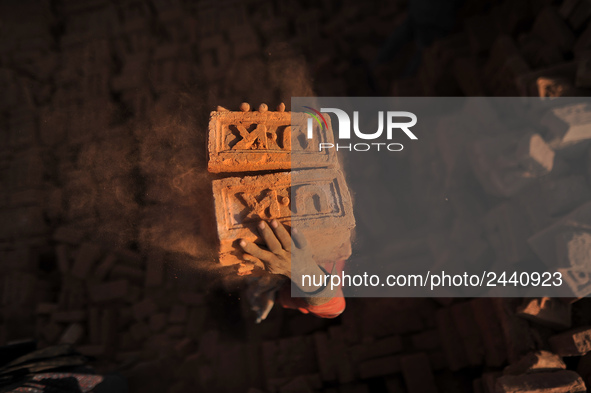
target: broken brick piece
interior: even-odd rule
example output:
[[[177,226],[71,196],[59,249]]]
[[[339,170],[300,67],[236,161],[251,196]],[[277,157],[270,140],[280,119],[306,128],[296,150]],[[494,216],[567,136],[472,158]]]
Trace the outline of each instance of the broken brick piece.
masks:
[[[524,304],[518,308],[517,315],[521,317],[551,328],[560,329],[566,329],[571,327],[571,305],[557,299],[545,297],[544,298],[524,299]]]
[[[584,326],[552,336],[549,340],[550,345],[554,352],[561,356],[581,356],[591,351],[591,326]]]
[[[321,129],[317,124],[313,122],[313,139],[307,140],[307,119],[312,117],[302,113],[265,111],[241,112],[220,111],[211,112],[209,126],[209,140],[208,144],[209,154],[208,170],[215,173],[224,172],[239,172],[269,170],[284,170],[294,168],[330,167],[338,165],[334,149],[318,149],[319,143],[334,143],[330,124],[330,116],[324,115],[328,128],[324,124]],[[298,153],[292,155],[292,149]],[[292,142],[298,143],[292,147]]]
[[[326,169],[311,170],[276,173],[240,178],[227,178],[213,181],[213,186],[218,234],[220,241],[220,263],[226,265],[240,263],[242,253],[237,246],[238,239],[263,243],[256,226],[260,220],[276,219],[284,224],[294,226],[307,238],[312,256],[317,263],[330,262],[348,258],[351,252],[350,235],[355,222],[352,212],[352,202],[342,173],[338,170]]]
[[[519,375],[529,373],[551,371],[565,369],[567,368],[561,357],[548,351],[540,350],[541,351],[532,352],[526,355],[518,361],[506,367],[503,372],[506,375]]]
[[[534,392],[563,393],[581,393],[587,391],[584,383],[581,377],[575,372],[567,370],[553,372],[530,374],[526,374],[517,376],[509,375],[502,376],[497,379],[495,387],[495,393],[511,393]]]

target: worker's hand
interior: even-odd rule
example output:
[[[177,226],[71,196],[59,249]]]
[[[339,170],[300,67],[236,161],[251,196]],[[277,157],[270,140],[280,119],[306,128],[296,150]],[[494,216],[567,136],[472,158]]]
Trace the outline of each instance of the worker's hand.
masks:
[[[264,263],[266,270],[271,273],[285,276],[289,278],[297,281],[296,274],[309,273],[315,274],[320,270],[312,258],[305,237],[294,228],[291,237],[287,230],[281,223],[276,220],[272,220],[269,224],[262,220],[258,226],[259,232],[267,244],[268,250],[262,249],[254,243],[242,239],[239,244],[245,252],[244,259],[251,262],[256,263],[260,260]],[[297,265],[298,271],[293,273],[292,268],[291,259],[292,253],[298,261]]]

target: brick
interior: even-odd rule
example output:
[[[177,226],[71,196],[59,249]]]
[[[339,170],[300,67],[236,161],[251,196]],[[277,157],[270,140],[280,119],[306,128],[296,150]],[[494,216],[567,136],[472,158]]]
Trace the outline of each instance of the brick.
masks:
[[[145,274],[142,269],[129,266],[125,265],[114,265],[110,272],[109,277],[114,280],[121,279],[125,279],[132,283],[139,284],[144,284],[145,280]]]
[[[439,349],[441,346],[439,335],[439,332],[435,329],[431,330],[427,330],[423,332],[418,333],[411,336],[411,340],[413,348],[420,351],[431,351]]]
[[[517,315],[521,317],[545,326],[556,329],[567,329],[571,327],[571,305],[563,302],[558,299],[543,297],[545,298],[524,299],[524,303],[517,309]]]
[[[102,254],[102,250],[99,246],[89,243],[85,243],[78,249],[72,269],[71,274],[75,277],[82,279],[87,278],[91,270],[94,265],[99,259]]]
[[[56,254],[58,269],[61,274],[67,274],[70,269],[70,256],[68,246],[64,244],[60,244],[56,246]]]
[[[158,256],[152,256],[148,258],[146,263],[145,286],[151,288],[158,287],[162,285],[164,276],[164,262],[162,258]]]
[[[188,310],[186,306],[178,305],[173,305],[170,312],[169,317],[169,323],[183,323],[185,322],[187,318],[187,314]]]
[[[46,342],[50,344],[55,343],[62,333],[63,332],[63,328],[59,325],[53,322],[49,322],[49,323],[42,327],[41,333],[42,337],[46,340]]]
[[[191,307],[188,316],[186,327],[186,331],[185,335],[195,340],[199,339],[203,333],[208,314],[207,308],[203,306],[198,307]]]
[[[452,319],[461,336],[467,358],[470,365],[475,366],[482,365],[484,361],[485,350],[479,330],[469,302],[461,302],[450,307]]]
[[[82,345],[76,347],[76,351],[77,351],[84,356],[97,358],[103,356],[105,353],[105,348],[101,345]]]
[[[38,303],[36,309],[36,313],[41,315],[50,314],[57,310],[59,304],[55,303]]]
[[[451,310],[447,309],[439,309],[437,312],[437,327],[440,339],[450,370],[455,371],[462,369],[468,365],[468,359],[463,344],[462,339],[453,321]]]
[[[581,29],[585,24],[588,20],[591,15],[591,3],[587,0],[582,0],[578,2],[573,11],[568,18],[568,23],[573,30],[577,31]]]
[[[102,343],[101,330],[101,313],[99,308],[95,307],[90,307],[88,313],[88,335],[89,343],[93,345],[98,345]]]
[[[106,302],[123,299],[128,293],[129,285],[126,280],[119,280],[117,281],[111,281],[100,284],[96,284],[89,286],[88,291],[89,296],[92,302]]]
[[[586,392],[586,387],[579,375],[572,371],[566,370],[549,373],[528,374],[517,376],[508,375],[499,377],[496,382],[495,393],[547,392],[550,393],[569,393]]]
[[[188,306],[201,306],[205,304],[205,298],[204,294],[195,292],[181,292],[178,294],[178,298],[180,302]]]
[[[337,379],[335,362],[331,355],[329,342],[327,334],[324,332],[317,332],[313,335],[315,346],[316,357],[321,375],[323,381],[334,381]]]
[[[567,213],[591,199],[591,189],[587,184],[585,177],[581,175],[573,175],[569,176],[564,176],[557,179],[548,179],[540,184],[540,190],[544,205],[549,214],[553,216],[559,216]]]
[[[275,219],[287,225],[294,224],[308,240],[312,256],[317,263],[330,262],[342,259],[347,259],[350,255],[350,234],[354,224],[351,201],[342,173],[335,170],[321,169],[317,170],[295,171],[288,173],[275,173],[255,177],[229,178],[213,181],[213,185],[218,233],[221,244],[219,261],[223,264],[239,263],[242,254],[235,246],[237,239],[243,239],[261,243],[256,226],[260,219]],[[293,196],[296,200],[294,208],[293,201],[289,201]],[[315,197],[319,204],[311,204]],[[299,210],[292,215],[291,209]]]
[[[367,360],[360,363],[358,367],[359,375],[360,379],[366,379],[370,378],[387,376],[392,374],[401,373],[401,355],[393,355],[395,356],[390,356]]]
[[[554,352],[561,356],[580,356],[584,355],[591,350],[591,327],[588,326],[584,326],[552,336],[549,340],[550,345]]]
[[[577,103],[571,105],[563,106],[550,109],[540,120],[540,124],[547,128],[549,136],[550,142],[556,146],[555,150],[559,150],[574,151],[574,155],[582,148],[576,149],[577,146],[591,139],[591,133],[589,125],[591,122],[591,107],[585,103]]]
[[[515,299],[500,299],[492,299],[497,317],[500,322],[507,352],[507,358],[510,363],[517,361],[524,355],[536,349],[535,342],[527,322],[516,315],[514,311],[517,305]]]
[[[138,341],[142,341],[150,336],[150,331],[146,323],[141,322],[137,322],[130,327],[130,332],[134,340]]]
[[[429,362],[429,358],[423,353],[416,353],[418,354],[406,355],[401,358],[401,364],[402,372],[408,392],[411,393],[421,393],[438,392],[433,374]]]
[[[588,240],[591,236],[585,229],[591,213],[591,203],[586,203],[550,226],[532,236],[527,240],[530,246],[542,261],[549,267],[553,269],[558,267],[558,271],[562,273],[562,278],[571,290],[574,297],[583,297],[591,293],[591,287],[589,279],[589,273],[580,266],[589,266],[589,252],[591,246]],[[570,296],[565,293],[565,297]]]
[[[484,218],[487,239],[495,251],[498,258],[509,264],[513,264],[521,262],[527,259],[531,256],[531,252],[526,242],[531,233],[527,220],[524,214],[520,211],[520,207],[516,203],[506,202],[490,210]]]
[[[53,313],[52,317],[55,322],[62,323],[70,323],[81,322],[85,320],[87,315],[85,310],[68,310],[66,311],[58,311]]]
[[[84,328],[80,323],[75,323],[69,325],[64,331],[59,341],[62,344],[69,344],[74,345],[80,342],[84,335]]]
[[[546,42],[557,45],[564,53],[572,50],[575,43],[575,37],[572,31],[564,21],[560,17],[556,9],[552,7],[545,7],[538,15],[531,31],[543,38]]]
[[[54,233],[53,238],[56,242],[60,242],[69,244],[74,245],[78,245],[82,240],[84,236],[83,232],[73,227],[59,227]]]
[[[150,316],[149,322],[149,326],[152,331],[152,332],[157,333],[161,331],[167,326],[168,320],[169,315],[165,313],[157,313],[159,314],[154,314]]]
[[[575,86],[583,88],[591,88],[591,62],[589,59],[585,59],[578,62],[576,75]]]
[[[149,317],[157,312],[157,305],[150,299],[145,299],[140,302],[135,304],[132,308],[133,316],[137,321],[141,321]]]
[[[105,280],[113,267],[117,261],[117,256],[112,253],[108,253],[103,259],[96,267],[92,276],[99,281]]]
[[[351,348],[350,350],[352,361],[358,362],[374,358],[381,357],[403,351],[403,343],[400,336],[390,336],[392,337],[383,338],[374,342],[360,344]]]
[[[334,149],[328,149],[318,152],[319,143],[334,143],[329,115],[323,115],[328,125],[328,132],[324,127],[321,131],[314,125],[315,139],[306,140],[306,123],[308,116],[302,113],[288,112],[257,111],[247,112],[226,112],[211,112],[209,126],[209,157],[208,170],[215,173],[289,169],[293,168],[328,167],[337,165]],[[301,141],[299,146],[291,146],[292,141]],[[292,148],[297,150],[297,155],[291,155]],[[301,137],[293,135],[297,132]]]
[[[541,351],[532,352],[526,355],[517,362],[506,367],[503,371],[503,375],[519,375],[529,373],[543,372],[566,369],[566,366],[561,357],[548,351],[540,350]]]
[[[505,362],[507,357],[505,343],[503,339],[502,329],[498,320],[494,309],[494,305],[490,299],[486,298],[478,298],[470,301],[474,317],[483,340],[485,351],[485,361],[486,365],[494,367],[499,367]]]

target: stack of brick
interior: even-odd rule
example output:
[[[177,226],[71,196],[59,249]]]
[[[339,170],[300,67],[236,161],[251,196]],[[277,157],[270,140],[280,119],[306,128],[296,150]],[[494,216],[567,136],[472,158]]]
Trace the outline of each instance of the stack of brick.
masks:
[[[331,262],[348,259],[351,252],[350,236],[354,223],[351,199],[335,153],[331,151],[315,152],[318,141],[329,142],[333,140],[331,126],[316,128],[317,133],[313,141],[303,140],[307,115],[294,112],[285,112],[285,105],[280,103],[277,112],[269,112],[266,104],[261,104],[257,111],[250,111],[250,104],[242,103],[240,112],[232,112],[220,107],[210,116],[208,145],[209,155],[208,170],[215,173],[240,173],[251,176],[225,178],[212,181],[220,249],[220,264],[225,265],[240,264],[239,271],[243,275],[254,269],[255,265],[241,259],[241,252],[235,245],[240,238],[262,244],[263,240],[256,228],[258,221],[276,219],[286,225],[297,225],[298,229],[308,240],[312,255],[318,263]],[[258,171],[286,171],[257,175]]]
[[[207,312],[203,294],[184,290],[173,283],[164,268],[164,259],[160,257],[143,258],[139,253],[124,249],[109,251],[94,243],[86,242],[78,243],[80,239],[69,236],[64,230],[56,233],[55,257],[60,276],[54,301],[38,303],[36,308],[38,336],[41,340],[41,345],[64,343],[72,344],[83,354],[122,364],[155,358],[164,354],[185,357],[202,333]]]

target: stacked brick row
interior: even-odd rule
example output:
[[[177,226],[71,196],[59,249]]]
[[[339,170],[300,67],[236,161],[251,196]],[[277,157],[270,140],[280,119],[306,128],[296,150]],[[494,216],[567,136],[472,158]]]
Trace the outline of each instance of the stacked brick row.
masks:
[[[412,214],[424,225],[417,229],[421,233],[431,233],[422,242],[430,259],[443,264],[446,260],[465,261],[466,265],[491,266],[499,271],[516,271],[522,263],[533,263],[550,268],[559,267],[572,294],[570,299],[531,298],[527,299],[477,299],[454,304],[437,310],[437,323],[448,366],[452,371],[484,366],[482,377],[473,381],[473,391],[481,392],[585,391],[590,382],[584,337],[591,332],[588,318],[578,318],[579,313],[588,314],[588,274],[591,252],[588,229],[591,188],[589,166],[591,139],[588,104],[573,102],[547,106],[534,115],[536,130],[520,130],[508,135],[498,135],[496,124],[502,124],[499,108],[476,106],[464,109],[473,116],[477,110],[480,127],[477,134],[456,119],[441,119],[430,144],[410,153],[409,161],[414,195],[424,195],[409,202]],[[393,93],[400,95],[524,96],[555,97],[589,96],[590,89],[586,81],[590,4],[586,1],[496,2],[490,10],[467,18],[461,31],[439,40],[424,50],[422,63],[416,78],[394,82]],[[572,357],[580,357],[579,366],[572,368]],[[420,215],[424,211],[433,211],[436,205],[438,214]],[[441,227],[453,228],[442,236]],[[431,195],[444,196],[445,202]]]

